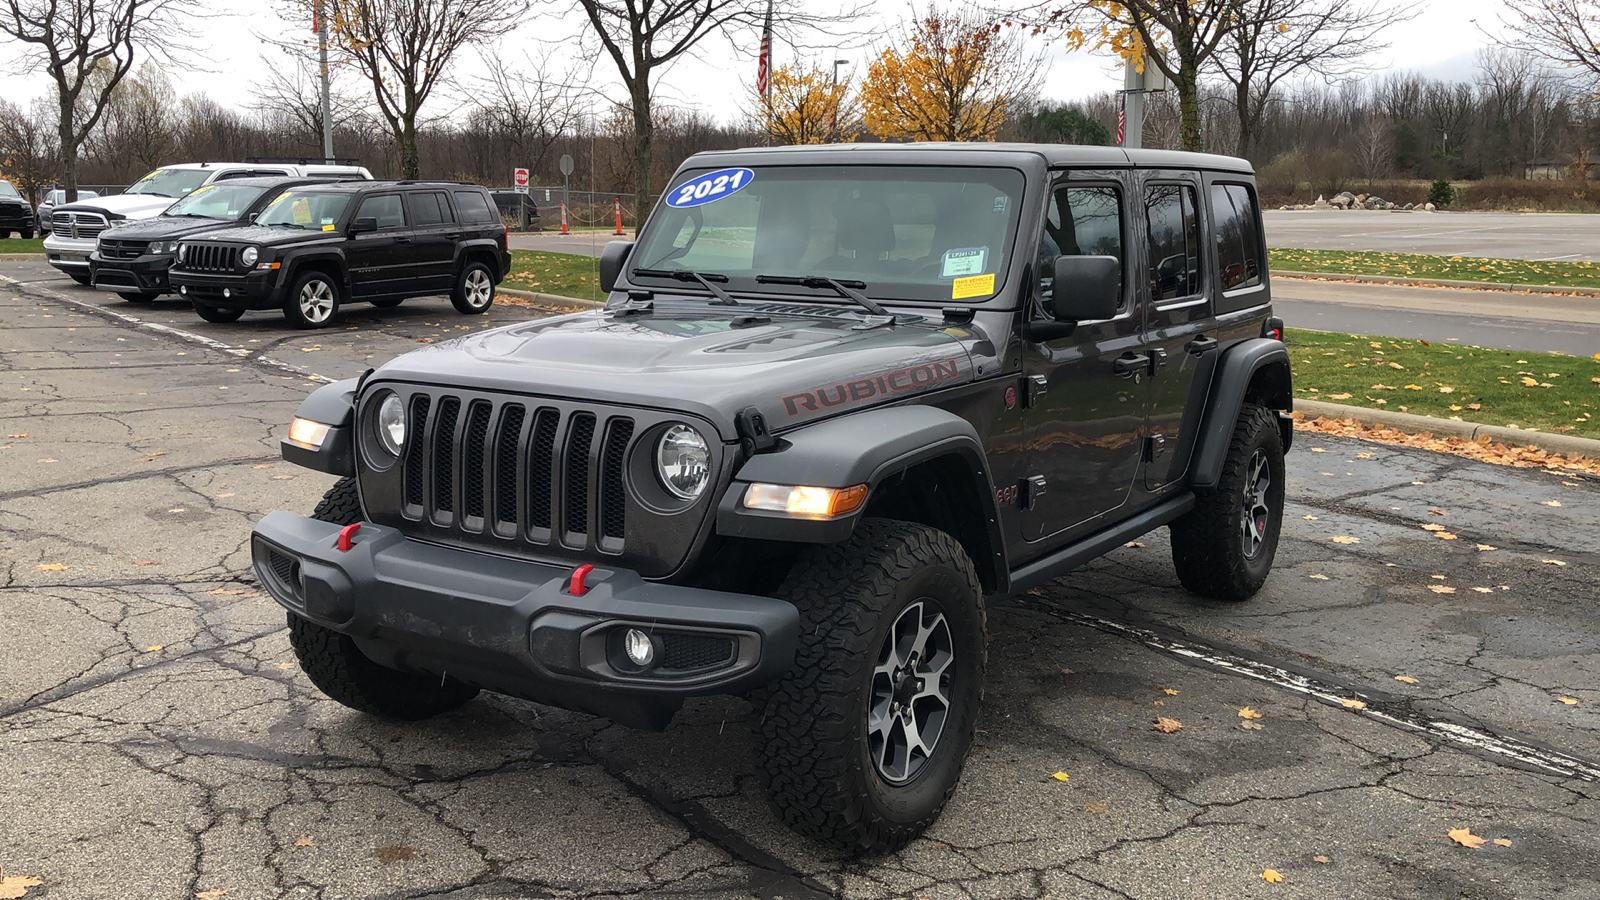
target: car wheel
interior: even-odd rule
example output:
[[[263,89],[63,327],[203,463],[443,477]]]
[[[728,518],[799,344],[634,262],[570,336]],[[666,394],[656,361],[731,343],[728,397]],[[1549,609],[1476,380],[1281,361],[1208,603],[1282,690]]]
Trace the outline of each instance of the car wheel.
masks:
[[[34,236],[34,231],[31,229],[25,229],[19,232],[21,239],[26,240],[32,239]]]
[[[118,296],[129,302],[152,302],[160,297],[162,293],[156,292],[118,292]]]
[[[244,313],[243,309],[213,306],[194,299],[192,303],[195,311],[203,320],[214,323],[229,323],[239,320]]]
[[[332,699],[352,709],[388,719],[414,721],[429,718],[463,705],[477,695],[478,689],[451,679],[425,674],[404,672],[379,665],[363,654],[351,638],[289,612],[290,641],[301,666],[310,681]],[[354,478],[346,477],[335,483],[315,509],[312,518],[341,525],[358,522],[363,516]]]
[[[493,276],[488,267],[481,262],[471,261],[466,264],[458,277],[456,285],[451,294],[452,305],[462,314],[482,314],[490,308],[494,299],[496,290]]]
[[[86,273],[69,272],[67,273],[72,280],[81,285],[89,285],[92,277]]]
[[[398,307],[403,303],[405,298],[386,298],[371,301],[371,305],[377,308],[384,309],[389,309]]]
[[[311,329],[323,327],[329,324],[337,313],[340,301],[338,287],[328,275],[318,270],[313,270],[299,277],[296,281],[285,302],[284,315],[296,328]]]
[[[1271,570],[1281,530],[1285,492],[1284,454],[1276,411],[1247,400],[1238,418],[1219,480],[1214,488],[1196,491],[1196,507],[1170,525],[1173,560],[1182,584],[1190,591],[1214,599],[1239,601],[1248,599],[1260,589]]]
[[[936,819],[954,791],[974,734],[986,664],[985,615],[980,585],[965,551],[949,534],[922,525],[887,519],[861,521],[848,541],[803,551],[777,596],[795,603],[802,615],[802,637],[790,672],[758,692],[756,735],[770,796],[780,817],[795,831],[849,852],[891,853],[919,835]]]

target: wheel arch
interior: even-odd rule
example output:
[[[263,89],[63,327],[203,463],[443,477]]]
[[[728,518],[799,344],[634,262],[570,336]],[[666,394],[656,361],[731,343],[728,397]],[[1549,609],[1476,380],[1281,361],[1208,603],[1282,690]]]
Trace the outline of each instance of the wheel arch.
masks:
[[[475,241],[464,243],[457,248],[455,262],[455,270],[457,278],[469,262],[481,262],[486,265],[497,284],[501,279],[500,268],[498,256],[499,248],[493,241]]]
[[[1293,410],[1292,377],[1288,353],[1282,342],[1266,338],[1255,338],[1235,344],[1227,350],[1217,365],[1207,403],[1189,479],[1191,485],[1200,488],[1214,487],[1219,479],[1233,431],[1241,410],[1246,402],[1254,402],[1279,411],[1279,427],[1286,452],[1292,440],[1292,421],[1288,415]]]
[[[348,299],[348,272],[344,261],[341,257],[323,254],[292,257],[285,261],[286,275],[282,283],[286,289],[290,287],[307,272],[314,270],[322,272],[333,280],[335,288],[342,295],[341,299]]]

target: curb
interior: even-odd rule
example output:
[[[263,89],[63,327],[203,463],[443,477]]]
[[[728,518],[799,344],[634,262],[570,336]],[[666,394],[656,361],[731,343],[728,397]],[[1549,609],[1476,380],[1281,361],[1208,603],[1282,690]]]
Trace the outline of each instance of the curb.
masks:
[[[1452,436],[1475,442],[1482,438],[1501,443],[1534,447],[1565,456],[1579,456],[1600,459],[1600,440],[1547,433],[1366,408],[1306,399],[1295,399],[1295,411],[1312,418],[1346,419],[1369,425],[1384,426],[1408,433]]]
[[[1542,293],[1586,297],[1600,297],[1600,288],[1547,285],[1524,285],[1437,279],[1423,279],[1380,276],[1307,272],[1273,269],[1270,276],[1276,279],[1336,281],[1409,287],[1434,287],[1522,293]]]
[[[497,294],[517,299],[538,307],[564,312],[571,312],[604,308],[605,304],[601,302],[521,290],[498,288]]]

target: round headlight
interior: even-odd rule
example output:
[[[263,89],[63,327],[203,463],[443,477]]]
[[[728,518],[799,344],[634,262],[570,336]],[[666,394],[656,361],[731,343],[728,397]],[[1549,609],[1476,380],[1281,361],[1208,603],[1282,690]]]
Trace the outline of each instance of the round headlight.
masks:
[[[180,242],[175,245],[175,254],[181,259],[185,253],[187,245],[184,243]]]
[[[697,430],[685,424],[679,424],[668,428],[658,442],[656,456],[657,471],[664,486],[675,496],[684,500],[694,500],[704,492],[710,480],[710,450],[705,440]]]
[[[399,456],[406,438],[406,424],[403,403],[397,395],[391,392],[384,397],[379,406],[375,420],[376,432],[379,442],[390,455]]]
[[[254,266],[260,256],[257,247],[245,247],[241,252],[239,257],[242,264],[246,266]]]

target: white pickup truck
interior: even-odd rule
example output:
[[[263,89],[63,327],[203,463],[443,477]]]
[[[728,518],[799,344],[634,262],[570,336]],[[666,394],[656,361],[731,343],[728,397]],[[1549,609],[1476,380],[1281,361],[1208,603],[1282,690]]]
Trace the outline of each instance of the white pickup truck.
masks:
[[[118,222],[156,217],[178,199],[200,187],[226,179],[265,176],[341,176],[368,179],[373,177],[366,167],[316,164],[247,163],[187,163],[165,166],[147,174],[122,194],[81,200],[75,203],[57,206],[51,211],[50,234],[43,242],[48,262],[81,284],[89,284],[91,277],[89,258],[102,231]]]

